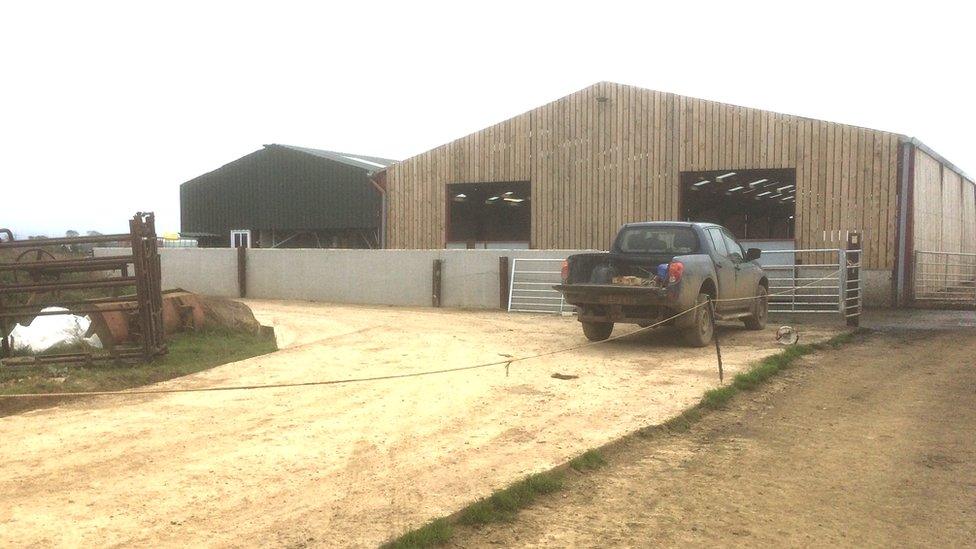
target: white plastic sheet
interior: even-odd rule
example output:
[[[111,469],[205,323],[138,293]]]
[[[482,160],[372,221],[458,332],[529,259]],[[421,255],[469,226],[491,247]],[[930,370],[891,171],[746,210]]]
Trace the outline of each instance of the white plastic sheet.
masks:
[[[101,349],[103,345],[97,335],[85,337],[91,325],[90,319],[86,316],[69,315],[53,315],[36,317],[26,326],[18,324],[12,329],[8,337],[12,350],[17,354],[38,354],[65,348],[73,348],[79,346],[87,346],[92,348]],[[43,308],[41,312],[51,312],[56,311],[67,312],[67,309],[56,307]]]

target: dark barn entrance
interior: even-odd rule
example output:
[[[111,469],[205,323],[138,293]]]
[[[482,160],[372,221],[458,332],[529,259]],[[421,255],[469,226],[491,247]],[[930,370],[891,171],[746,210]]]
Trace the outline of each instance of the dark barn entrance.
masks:
[[[447,185],[447,248],[528,248],[530,240],[531,216],[531,190],[529,182],[508,182],[504,183],[473,183],[451,184]]]
[[[713,222],[725,226],[739,239],[758,240],[790,240],[794,239],[796,182],[795,169],[775,169],[771,170],[729,170],[681,173],[682,205],[682,219],[689,221]]]

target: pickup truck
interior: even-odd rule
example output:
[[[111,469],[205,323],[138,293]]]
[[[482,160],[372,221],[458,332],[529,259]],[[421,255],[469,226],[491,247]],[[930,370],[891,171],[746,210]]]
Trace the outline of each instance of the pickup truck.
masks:
[[[615,323],[631,323],[646,327],[714,299],[714,318],[706,304],[665,323],[679,328],[686,342],[693,346],[706,346],[713,340],[714,320],[742,319],[748,329],[759,330],[765,326],[768,312],[768,278],[756,261],[762,253],[758,248],[744,249],[723,226],[707,223],[669,222],[643,222],[626,224],[619,230],[610,252],[577,254],[569,257],[562,266],[562,283],[553,287],[563,294],[566,301],[577,307],[584,334],[591,342],[610,338]]]

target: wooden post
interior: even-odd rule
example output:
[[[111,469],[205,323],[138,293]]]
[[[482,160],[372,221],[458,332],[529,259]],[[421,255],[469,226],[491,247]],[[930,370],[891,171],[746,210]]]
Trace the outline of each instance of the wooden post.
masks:
[[[714,302],[709,298],[708,305],[708,313],[711,318],[713,333],[713,338],[716,352],[720,384],[724,384],[724,372],[717,326],[716,323],[716,317],[714,307]]]
[[[7,324],[6,320],[0,319],[0,358],[4,358],[10,356],[10,348],[8,339]]]
[[[508,307],[509,283],[509,278],[510,274],[509,267],[509,257],[503,256],[499,258],[499,308],[506,311]]]
[[[433,262],[432,285],[432,307],[441,307],[442,272],[443,259],[435,259]]]
[[[858,327],[861,313],[861,297],[859,289],[861,285],[859,278],[860,274],[861,249],[860,234],[852,231],[848,235],[846,259],[846,282],[843,294],[844,304],[844,311],[847,326]]]
[[[130,243],[133,259],[133,266],[136,279],[136,298],[138,305],[139,330],[142,339],[143,359],[148,362],[153,357],[152,346],[150,336],[152,328],[149,313],[150,306],[149,299],[150,290],[146,283],[147,276],[146,271],[149,267],[146,263],[146,245],[144,239],[142,218],[138,214],[129,220],[130,234]]]
[[[242,246],[237,248],[237,264],[238,280],[239,298],[247,298],[246,274],[247,272],[246,261],[246,253],[247,249]]]

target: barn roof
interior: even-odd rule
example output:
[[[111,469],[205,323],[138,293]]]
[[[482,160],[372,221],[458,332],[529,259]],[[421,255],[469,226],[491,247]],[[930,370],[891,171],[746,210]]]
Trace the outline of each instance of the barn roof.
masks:
[[[233,229],[323,230],[328,229],[374,229],[380,225],[381,197],[369,179],[372,173],[386,167],[392,160],[377,157],[283,145],[271,144],[182,184],[180,188],[181,218],[181,232],[185,234],[222,235]]]
[[[317,149],[280,144],[271,144],[264,147],[282,147],[314,156],[328,159],[366,170],[370,172],[381,170],[390,165],[395,164],[396,160],[364,155]]]

